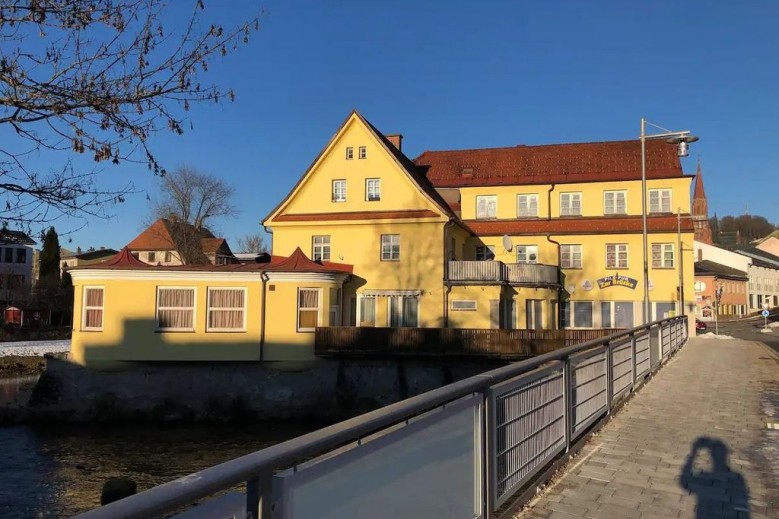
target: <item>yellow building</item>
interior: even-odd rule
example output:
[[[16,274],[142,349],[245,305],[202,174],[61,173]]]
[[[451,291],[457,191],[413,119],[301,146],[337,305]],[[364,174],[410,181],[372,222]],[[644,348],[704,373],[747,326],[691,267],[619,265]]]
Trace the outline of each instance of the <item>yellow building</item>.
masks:
[[[642,323],[643,273],[641,170],[639,141],[629,141],[426,152],[412,161],[402,153],[402,135],[383,135],[357,112],[352,112],[290,192],[262,222],[272,235],[272,259],[269,264],[164,267],[141,264],[73,270],[76,292],[73,350],[76,360],[287,360],[312,358],[315,326],[503,328],[628,328]],[[652,320],[690,309],[694,292],[688,289],[682,309],[678,287],[693,285],[692,228],[689,216],[691,176],[684,175],[673,146],[651,141],[647,143],[648,263]],[[231,315],[231,323],[243,322],[226,330],[211,325],[218,315]],[[187,319],[184,329],[159,326],[166,319]],[[99,330],[89,325],[98,313],[102,322]]]

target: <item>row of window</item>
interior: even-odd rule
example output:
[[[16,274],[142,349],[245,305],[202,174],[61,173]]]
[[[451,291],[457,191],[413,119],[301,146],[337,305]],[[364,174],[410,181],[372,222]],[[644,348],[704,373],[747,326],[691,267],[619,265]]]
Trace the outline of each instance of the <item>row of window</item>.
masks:
[[[367,159],[367,150],[366,146],[358,146],[358,159]],[[346,160],[352,160],[354,157],[354,147],[346,147],[345,156]]]
[[[779,292],[779,279],[774,280],[765,278],[757,277],[750,280],[749,285],[750,290],[766,290],[775,291]]]
[[[0,262],[7,263],[26,263],[27,259],[27,249],[23,248],[11,247],[2,247],[0,250]]]
[[[627,190],[604,191],[603,210],[605,215],[627,215]],[[649,189],[649,213],[670,213],[672,205],[671,189]],[[560,216],[582,216],[582,192],[562,192],[560,196]],[[517,206],[516,213],[518,218],[539,217],[539,194],[518,194],[517,199]],[[478,195],[476,199],[476,219],[497,219],[497,195]]]
[[[157,298],[155,312],[156,330],[161,331],[194,331],[196,316],[196,289],[188,287],[157,287]],[[208,292],[206,314],[206,331],[246,331],[246,288],[231,288],[209,287]],[[104,287],[85,287],[82,320],[82,330],[91,331],[101,331],[103,326],[104,304]]]
[[[381,234],[380,257],[381,261],[400,261],[400,234]],[[311,256],[314,261],[330,261],[331,255],[331,237],[328,235],[314,235],[312,238],[312,252]]]
[[[379,178],[369,178],[365,180],[365,201],[379,201],[381,198],[381,183]],[[333,202],[347,202],[347,181],[344,179],[332,180],[332,192],[331,194]]]
[[[673,268],[675,264],[674,245],[669,243],[652,244],[652,268]],[[606,268],[628,269],[628,244],[606,244]],[[576,269],[582,268],[582,245],[560,245],[560,268]],[[516,262],[535,264],[538,258],[538,245],[521,245],[516,247]],[[487,245],[487,246],[476,246],[476,261],[495,260],[495,247]]]
[[[600,305],[600,328],[634,328],[634,305],[640,306],[640,303],[629,302],[602,301]],[[589,301],[562,301],[560,305],[561,315],[561,327],[566,328],[593,328],[593,313],[596,303]],[[676,311],[676,302],[654,302],[654,308],[655,314],[654,319],[672,317]]]

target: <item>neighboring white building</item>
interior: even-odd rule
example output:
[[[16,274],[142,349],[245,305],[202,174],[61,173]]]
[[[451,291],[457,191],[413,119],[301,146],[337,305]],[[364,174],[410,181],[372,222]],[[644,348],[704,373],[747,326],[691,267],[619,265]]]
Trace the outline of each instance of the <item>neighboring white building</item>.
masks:
[[[761,310],[766,303],[771,308],[779,306],[779,257],[754,247],[744,247],[736,250],[739,254],[749,258],[751,262],[749,273],[749,303],[750,311]]]
[[[27,302],[30,294],[33,280],[33,261],[35,241],[30,238],[26,233],[2,228],[0,232],[0,304],[7,305],[21,304]]]

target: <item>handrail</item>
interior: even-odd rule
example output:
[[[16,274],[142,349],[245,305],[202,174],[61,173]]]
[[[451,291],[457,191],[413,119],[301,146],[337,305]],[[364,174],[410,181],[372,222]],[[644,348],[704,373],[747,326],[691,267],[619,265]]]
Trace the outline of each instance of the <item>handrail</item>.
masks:
[[[610,343],[621,338],[631,338],[658,325],[669,324],[680,320],[687,321],[685,315],[660,320],[544,354],[470,377],[295,438],[197,472],[79,515],[77,519],[141,519],[172,511],[214,493],[279,469],[286,468],[304,459],[338,447],[452,401],[531,371],[547,363],[566,359],[574,354]]]

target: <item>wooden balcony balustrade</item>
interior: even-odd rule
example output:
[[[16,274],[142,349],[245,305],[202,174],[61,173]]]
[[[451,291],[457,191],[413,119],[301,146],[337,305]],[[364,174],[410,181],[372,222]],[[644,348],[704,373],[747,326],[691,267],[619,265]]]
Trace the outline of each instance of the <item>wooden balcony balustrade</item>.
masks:
[[[567,330],[481,329],[357,327],[318,327],[315,334],[315,354],[319,356],[361,355],[372,356],[380,355],[429,356],[473,356],[507,358],[512,359],[529,357],[613,334],[621,330],[617,329]]]
[[[554,265],[520,263],[508,264],[498,261],[448,261],[448,281],[453,284],[501,284],[543,286],[560,286],[559,268]]]

